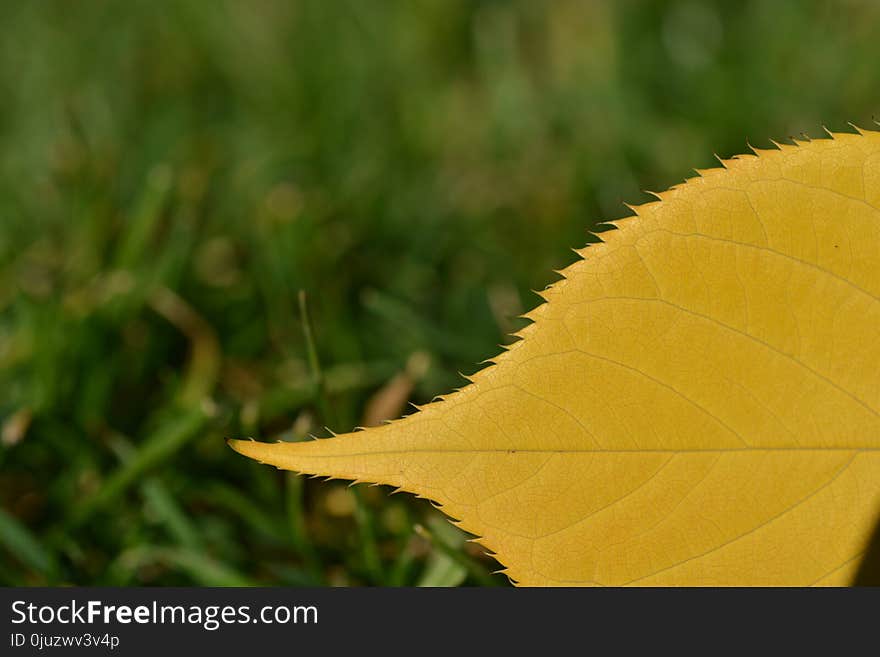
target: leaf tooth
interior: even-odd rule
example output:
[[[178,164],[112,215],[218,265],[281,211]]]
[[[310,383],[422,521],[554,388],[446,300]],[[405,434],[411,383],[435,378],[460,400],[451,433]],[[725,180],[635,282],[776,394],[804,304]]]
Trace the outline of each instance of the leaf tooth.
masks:
[[[637,216],[641,214],[639,205],[634,205],[627,202],[623,202],[623,205]],[[655,194],[658,198],[662,199],[659,194]],[[653,194],[653,192],[646,192],[650,194]]]
[[[578,256],[579,260],[581,260],[585,259],[585,249],[571,248],[570,250]],[[590,234],[593,234],[591,230]]]
[[[545,302],[549,301],[549,295],[550,285],[544,290],[540,291],[534,290],[530,290],[538,296]]]
[[[850,122],[847,122],[848,125],[857,132],[860,136],[865,136],[867,132],[871,132],[872,131],[863,129],[854,123]]]
[[[494,549],[492,549],[488,543],[486,538],[482,536],[476,535],[472,537],[465,540],[468,542],[473,543],[478,545],[484,550],[486,554],[496,559],[497,555]],[[461,522],[456,524],[461,525]]]
[[[522,330],[528,326],[530,326],[536,322],[538,313],[536,308],[515,317],[521,320],[525,320],[529,322],[529,324],[513,334],[519,334]]]
[[[773,140],[769,140],[774,146],[774,148],[761,148],[753,147],[749,144],[749,148],[754,152],[755,156],[760,158],[774,155],[780,152],[781,148],[779,144]]]

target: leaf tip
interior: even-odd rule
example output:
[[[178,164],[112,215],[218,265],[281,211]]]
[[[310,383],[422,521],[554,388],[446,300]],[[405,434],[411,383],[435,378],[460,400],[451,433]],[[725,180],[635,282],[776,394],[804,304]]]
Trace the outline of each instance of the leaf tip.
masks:
[[[240,439],[228,438],[225,443],[234,451],[242,455],[253,459],[255,451],[252,447],[258,444],[253,438]]]

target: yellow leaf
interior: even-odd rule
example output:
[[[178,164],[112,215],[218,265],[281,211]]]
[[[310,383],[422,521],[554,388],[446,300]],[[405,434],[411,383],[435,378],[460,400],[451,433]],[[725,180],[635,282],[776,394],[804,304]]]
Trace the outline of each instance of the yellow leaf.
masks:
[[[524,585],[796,585],[849,583],[865,549],[880,505],[880,135],[865,130],[736,157],[641,206],[563,272],[564,278],[547,290],[522,338],[472,379],[472,384],[392,424],[329,439],[289,445],[231,441],[239,453],[285,469],[394,486],[432,499],[495,554],[513,580]]]

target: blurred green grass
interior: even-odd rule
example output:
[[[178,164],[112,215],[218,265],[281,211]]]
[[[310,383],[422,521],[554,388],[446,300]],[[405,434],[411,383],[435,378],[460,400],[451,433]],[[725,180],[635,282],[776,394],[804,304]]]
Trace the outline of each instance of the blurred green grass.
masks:
[[[520,326],[516,316],[538,301],[529,291],[549,284],[599,222],[628,214],[621,203],[647,200],[641,189],[662,189],[723,157],[794,135],[869,123],[879,104],[880,5],[873,2],[635,2],[400,0],[381,2],[70,2],[9,0],[0,14],[0,342],[0,585],[503,584],[494,564],[424,501],[373,489],[303,479],[249,462],[225,448],[225,436],[295,439],[360,425],[380,390],[386,414],[454,388]],[[297,296],[307,292],[324,385],[315,383]]]

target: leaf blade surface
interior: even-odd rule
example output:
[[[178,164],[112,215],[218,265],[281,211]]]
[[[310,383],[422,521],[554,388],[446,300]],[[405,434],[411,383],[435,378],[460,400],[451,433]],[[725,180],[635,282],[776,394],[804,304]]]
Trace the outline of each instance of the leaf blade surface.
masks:
[[[665,192],[602,235],[604,241],[579,251],[583,258],[563,271],[563,279],[549,288],[521,338],[462,389],[390,425],[309,443],[281,444],[232,441],[233,449],[258,460],[301,472],[391,485],[432,499],[495,554],[513,580],[526,585],[791,585],[848,583],[869,540],[880,502],[880,133],[864,131],[741,156]]]

